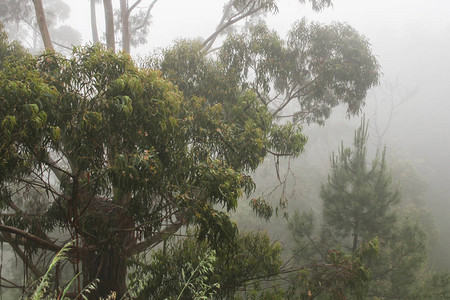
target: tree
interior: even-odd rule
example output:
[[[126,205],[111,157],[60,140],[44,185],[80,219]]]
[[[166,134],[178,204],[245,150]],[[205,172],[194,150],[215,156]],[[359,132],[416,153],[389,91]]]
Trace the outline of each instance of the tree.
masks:
[[[81,40],[81,35],[75,28],[60,23],[69,17],[71,7],[60,0],[32,1],[4,0],[5,4],[0,9],[0,19],[5,25],[7,30],[10,34],[10,36],[26,45],[35,53],[39,52],[43,46],[48,49],[58,46],[58,51],[71,50],[71,45],[79,44]]]
[[[345,105],[349,115],[357,114],[363,105],[367,90],[378,82],[379,70],[377,61],[371,53],[367,40],[350,27],[342,24],[324,25],[313,23],[309,24],[304,19],[293,26],[287,41],[280,38],[276,32],[269,30],[265,24],[252,25],[241,33],[229,34],[216,56],[210,56],[203,49],[205,44],[201,41],[178,41],[174,46],[155,58],[150,63],[151,67],[161,69],[165,77],[176,84],[186,96],[196,95],[206,97],[209,101],[220,102],[222,97],[232,97],[233,90],[226,87],[237,85],[254,91],[262,105],[266,107],[277,121],[282,118],[291,121],[293,127],[299,126],[305,123],[315,123],[324,124],[334,107],[340,104]],[[275,158],[278,178],[283,187],[286,183],[286,179],[281,179],[278,170],[280,159],[289,156],[289,149],[280,149],[270,152]],[[285,206],[285,202],[281,196],[280,207]],[[278,139],[287,138],[280,132]]]
[[[239,290],[248,290],[260,280],[270,278],[278,274],[281,266],[281,245],[277,243],[271,243],[267,233],[245,233],[238,236],[233,246],[216,249],[216,258],[212,265],[214,272],[210,272],[204,276],[204,284],[210,287],[210,292],[214,292],[219,298],[226,298],[231,297]],[[137,287],[136,297],[148,299],[169,299],[178,296],[183,287],[179,284],[184,281],[182,270],[186,271],[187,262],[193,269],[197,267],[205,255],[212,251],[210,246],[205,242],[199,243],[191,236],[179,242],[171,241],[167,248],[156,251],[151,258],[136,262],[136,270],[131,277],[131,289]],[[191,291],[185,291],[183,299],[195,299]]]
[[[150,24],[151,12],[158,0],[152,0],[146,9],[139,9],[138,5],[142,4],[142,0],[136,0],[133,4],[129,5],[127,0],[120,0],[120,11],[117,11],[116,26],[116,31],[121,30],[121,38],[122,50],[128,53],[131,51],[131,46],[135,47],[141,44],[145,44],[147,40],[148,30]],[[134,13],[134,15],[132,11],[138,11]]]
[[[447,293],[448,288],[445,274],[436,274],[427,264],[427,248],[428,238],[422,224],[410,213],[400,214],[396,207],[400,200],[398,189],[393,186],[391,177],[387,170],[385,151],[379,156],[378,151],[371,165],[367,163],[368,124],[363,118],[360,126],[355,132],[353,148],[341,146],[337,152],[331,155],[331,169],[327,182],[321,186],[320,196],[323,201],[323,225],[318,231],[312,213],[297,214],[289,220],[289,226],[293,234],[295,245],[294,257],[300,265],[321,262],[326,262],[327,254],[335,248],[340,254],[348,252],[352,257],[376,237],[379,244],[379,252],[376,258],[361,258],[362,267],[370,273],[363,295],[371,297],[406,298],[415,299],[429,293],[436,295]],[[352,295],[356,292],[351,285],[344,285],[343,295]],[[326,282],[323,272],[319,272],[314,282]],[[432,292],[427,286],[431,281],[435,288]]]
[[[49,50],[54,51],[53,47],[48,30],[44,11],[43,7],[42,2],[41,0],[33,0],[33,4],[35,8],[37,20],[38,25],[41,33],[45,48]]]
[[[97,26],[96,13],[96,4],[97,0],[89,0],[90,2],[91,23],[92,38],[92,41],[95,45],[95,43],[99,43],[99,39]]]
[[[113,53],[115,50],[115,39],[114,30],[113,11],[112,0],[103,0],[104,11],[105,19],[105,24],[106,42],[107,48],[111,50]]]
[[[381,157],[377,155],[369,167],[367,163],[367,141],[368,137],[367,124],[362,118],[361,125],[355,132],[354,149],[346,148],[342,144],[337,154],[333,154],[331,158],[331,173],[328,177],[328,183],[322,186],[320,195],[323,201],[323,209],[324,223],[335,231],[339,236],[344,237],[352,236],[353,240],[351,249],[355,252],[360,242],[366,242],[376,236],[388,236],[396,220],[395,214],[392,207],[400,202],[400,193],[391,186],[391,178],[386,168],[385,151],[383,151]]]
[[[100,278],[99,295],[104,296],[114,288],[120,296],[125,293],[126,262],[131,256],[151,249],[187,225],[197,227],[196,238],[215,250],[221,245],[229,245],[238,238],[236,227],[225,212],[235,208],[242,191],[251,192],[255,187],[248,173],[254,171],[268,153],[281,157],[297,157],[306,142],[298,123],[309,118],[294,117],[293,122],[278,123],[276,119],[292,100],[297,99],[302,107],[310,110],[311,122],[325,120],[328,112],[339,103],[347,104],[350,113],[357,113],[363,104],[366,91],[378,81],[378,65],[365,38],[348,26],[298,23],[286,43],[263,24],[248,26],[248,31],[231,34],[217,55],[207,55],[219,33],[224,33],[240,20],[266,12],[276,12],[276,1],[228,1],[222,24],[208,41],[190,42],[182,41],[164,53],[163,59],[154,63],[162,72],[136,67],[126,53],[114,55],[115,39],[111,0],[104,0],[108,52],[98,46],[76,49],[69,59],[50,53],[28,60],[7,64],[0,77],[1,106],[0,117],[4,139],[0,147],[2,200],[6,211],[0,229],[4,240],[15,246],[18,254],[23,247],[32,251],[58,251],[62,245],[50,233],[58,228],[66,228],[67,236],[61,239],[74,239],[79,242],[71,253],[76,269],[82,271],[85,285],[95,278]],[[43,204],[40,211],[25,211],[16,201],[30,191],[38,193]],[[35,258],[27,252],[20,256],[37,277],[40,273]],[[258,215],[268,217],[273,211],[262,201],[251,202]],[[320,9],[330,4],[327,0],[312,0],[313,8]],[[252,68],[256,69],[257,78],[249,76]]]
[[[137,68],[127,54],[114,55],[98,46],[87,48],[77,48],[70,59],[50,53],[34,58],[7,64],[0,74],[0,112],[2,139],[0,147],[1,167],[0,178],[2,207],[16,214],[4,214],[0,227],[2,240],[16,246],[49,251],[59,251],[62,244],[51,235],[52,230],[67,228],[67,239],[78,240],[71,256],[81,268],[85,285],[96,278],[100,279],[98,294],[104,296],[115,289],[120,297],[126,290],[127,258],[154,247],[185,225],[198,226],[198,239],[207,241],[214,248],[233,240],[237,229],[224,211],[215,208],[218,204],[227,211],[235,209],[242,191],[250,192],[255,186],[247,173],[256,168],[272,147],[291,149],[292,155],[299,155],[306,140],[298,129],[273,124],[271,115],[251,91],[234,92],[235,97],[223,99],[222,103],[209,103],[203,98],[194,97],[186,98],[169,82],[161,78],[158,72]],[[22,197],[35,190],[43,203],[39,211],[24,211],[19,204]],[[290,132],[290,138],[273,145],[273,139],[279,131]],[[39,276],[36,261],[23,255],[24,263]]]
[[[131,47],[146,43],[147,39],[148,28],[150,24],[151,12],[158,0],[147,1],[148,6],[144,8],[139,8],[139,5],[145,4],[146,1],[139,0],[129,3],[125,0],[120,0],[120,9],[115,11],[116,16],[115,29],[108,25],[106,31],[107,41],[112,39],[115,31],[118,35],[121,31],[122,42],[122,50],[130,54]],[[270,13],[276,13],[278,9],[276,0],[247,0],[243,1],[239,0],[227,0],[224,5],[222,17],[214,32],[202,42],[202,49],[206,52],[210,51],[215,42],[220,35],[227,34],[242,20],[256,20],[263,15]],[[331,5],[331,0],[308,0],[311,3],[314,10],[319,11]],[[105,10],[105,21],[109,24],[113,21],[113,17],[108,7],[108,14]],[[95,6],[91,5],[91,15],[95,15]],[[299,0],[298,2],[304,4],[306,0]],[[108,0],[106,5],[112,7]]]
[[[351,27],[343,24],[323,25],[316,23],[309,24],[304,20],[293,25],[286,42],[275,32],[270,30],[263,24],[252,26],[242,34],[230,34],[219,51],[216,59],[206,56],[201,42],[193,41],[180,41],[172,49],[168,49],[154,66],[162,69],[164,75],[176,84],[187,95],[197,94],[202,95],[213,94],[217,86],[222,90],[220,80],[254,90],[262,104],[266,106],[275,118],[283,117],[284,109],[290,105],[289,110],[294,112],[289,115],[294,123],[317,122],[321,124],[329,117],[332,108],[340,104],[346,104],[349,115],[358,113],[363,105],[367,90],[378,82],[379,71],[377,61],[371,53],[368,42]],[[221,70],[221,74],[217,74],[217,69]],[[292,104],[295,99],[298,105]]]

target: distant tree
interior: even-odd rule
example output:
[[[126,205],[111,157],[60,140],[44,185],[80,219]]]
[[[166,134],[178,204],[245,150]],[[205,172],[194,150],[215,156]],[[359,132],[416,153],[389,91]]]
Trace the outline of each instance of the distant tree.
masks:
[[[389,236],[396,219],[393,206],[399,203],[400,197],[399,191],[392,187],[391,179],[386,166],[385,151],[383,151],[381,157],[377,156],[369,166],[367,162],[367,141],[368,137],[367,124],[363,119],[360,126],[355,133],[353,149],[341,146],[337,154],[333,154],[331,158],[331,173],[328,177],[328,183],[322,186],[320,195],[323,201],[323,212],[324,224],[329,227],[341,237],[353,236],[352,251],[356,251],[360,242],[365,242],[377,236]]]
[[[292,235],[293,242],[293,256],[286,264],[288,270],[297,270],[288,279],[291,299],[307,299],[311,298],[326,299],[346,299],[350,296],[354,299],[362,299],[368,293],[371,276],[368,263],[377,257],[379,250],[377,238],[360,244],[357,250],[350,253],[334,242],[325,230],[318,234],[316,221],[312,212],[296,212],[288,220],[288,227]]]
[[[127,0],[120,0],[120,10],[116,11],[116,31],[121,31],[121,38],[122,50],[128,53],[131,51],[131,46],[135,47],[141,44],[145,44],[147,41],[148,32],[150,24],[152,10],[158,0],[152,0],[145,9],[140,9],[138,5],[144,4],[142,0],[136,0],[133,4],[129,4]]]
[[[91,25],[92,39],[93,43],[99,43],[100,41],[98,33],[97,24],[96,7],[96,3],[100,1],[98,0],[89,0],[90,2]]]
[[[323,201],[322,215],[324,220],[319,231],[312,213],[295,214],[288,222],[294,239],[294,255],[299,265],[307,265],[313,262],[326,262],[326,256],[330,249],[336,249],[340,252],[356,253],[376,237],[379,245],[379,253],[376,258],[367,259],[361,258],[362,267],[370,273],[363,295],[374,297],[417,299],[418,295],[430,290],[426,287],[432,280],[436,287],[433,295],[445,294],[448,287],[444,274],[437,274],[430,268],[427,260],[429,240],[422,224],[411,214],[400,214],[398,204],[401,198],[398,189],[394,186],[386,165],[385,150],[380,157],[378,152],[370,165],[367,161],[368,124],[362,118],[361,125],[355,132],[353,148],[341,146],[337,154],[333,153],[331,157],[331,169],[327,183],[322,185],[320,196]],[[344,295],[358,295],[349,285],[345,290]]]
[[[111,50],[113,52],[115,52],[115,41],[114,26],[113,11],[112,0],[103,0],[104,11],[105,21],[105,26],[106,42],[107,48]]]
[[[60,24],[69,17],[70,12],[70,8],[67,4],[60,0],[32,1],[5,0],[5,2],[0,9],[0,20],[6,25],[11,37],[27,45],[36,54],[43,46],[48,49],[58,46],[58,50],[64,50],[71,49],[72,45],[80,44],[81,38],[81,34],[75,29],[65,24]]]
[[[41,0],[33,0],[33,3],[35,8],[37,23],[39,27],[41,33],[45,48],[51,51],[54,51],[53,44],[52,44],[48,30],[46,19],[43,7],[42,2]]]
[[[257,22],[260,20],[259,17],[268,13],[274,14],[278,12],[278,8],[276,0],[231,0],[227,0],[224,5],[222,17],[215,30],[212,34],[203,41],[202,48],[205,52],[209,52],[217,39],[221,35],[230,33],[232,28],[235,27],[238,22],[242,20],[249,20],[253,19]],[[298,0],[299,3],[303,4],[307,2],[311,3],[313,10],[318,11],[322,10],[324,8],[331,6],[331,0]]]
[[[113,15],[111,14],[112,4],[109,0],[103,3],[108,7],[105,11],[105,20],[108,24],[106,30],[106,39],[112,41],[112,34],[121,35],[122,50],[128,53],[131,51],[131,46],[135,46],[146,43],[148,31],[150,25],[151,13],[158,0],[145,1],[141,0],[136,0],[131,3],[126,0],[120,0],[120,8],[115,11],[115,26],[110,26],[113,21]],[[232,28],[236,26],[239,21],[246,20],[257,19],[261,16],[268,13],[276,13],[278,9],[276,0],[247,0],[243,1],[239,0],[227,0],[224,5],[222,17],[214,32],[203,41],[202,48],[205,52],[210,51],[218,36],[230,33]],[[299,3],[310,2],[314,10],[318,11],[331,5],[331,0],[298,0]],[[95,14],[95,6],[91,1],[91,19]],[[97,24],[91,21],[92,26]],[[138,7],[144,5],[144,8]],[[92,27],[93,32],[96,30]]]
[[[23,58],[29,55],[22,45],[17,42],[9,42],[8,36],[4,30],[4,26],[0,21],[0,70],[4,68],[7,63],[12,60],[18,60]]]

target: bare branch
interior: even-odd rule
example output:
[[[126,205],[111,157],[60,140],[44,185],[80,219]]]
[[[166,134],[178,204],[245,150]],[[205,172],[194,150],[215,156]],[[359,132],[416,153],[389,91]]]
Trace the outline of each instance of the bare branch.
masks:
[[[141,0],[137,0],[133,5],[128,8],[127,13],[130,14],[137,6],[138,5],[143,1]]]
[[[135,32],[145,26],[148,21],[148,20],[150,16],[151,11],[158,0],[154,0],[147,9],[147,11],[144,19],[141,23],[141,24],[134,28],[132,28],[131,27],[130,32]],[[129,9],[128,11],[130,12],[131,10]]]
[[[247,17],[261,10],[263,6],[259,6],[259,7],[253,9],[248,11],[248,12],[234,19],[231,19],[227,22],[221,26],[203,42],[203,50],[207,52],[211,47],[212,45],[211,41],[216,39],[219,34],[224,30],[230,26]]]

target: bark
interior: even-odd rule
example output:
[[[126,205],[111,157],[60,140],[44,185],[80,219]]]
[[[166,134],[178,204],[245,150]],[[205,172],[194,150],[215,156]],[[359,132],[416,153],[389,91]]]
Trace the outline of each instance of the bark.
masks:
[[[95,292],[88,295],[90,299],[99,299],[99,297],[106,298],[113,290],[117,295],[116,299],[121,299],[126,292],[127,289],[126,284],[127,268],[126,263],[126,257],[124,254],[124,250],[114,245],[110,244],[97,252],[92,251],[90,252],[82,258],[83,279],[83,286],[90,284],[93,280],[98,279],[98,287]]]
[[[90,0],[90,4],[91,20],[91,27],[92,33],[93,43],[99,43],[99,39],[97,26],[96,17],[96,9],[95,4],[96,6],[96,0]]]
[[[103,0],[105,16],[106,37],[107,47],[107,48],[113,50],[111,51],[115,52],[115,43],[114,26],[113,9],[111,0]]]
[[[119,230],[132,227],[133,223],[131,218],[124,210],[112,211],[108,209],[106,213],[111,217],[114,216],[116,221],[109,223],[112,228],[118,228],[103,235],[100,235],[95,238],[87,237],[83,239],[83,244],[87,244],[91,243],[91,249],[94,245],[98,250],[82,254],[81,253],[83,277],[83,285],[85,286],[94,280],[99,279],[98,286],[96,293],[91,299],[107,298],[112,292],[116,293],[116,299],[122,299],[127,290],[126,282],[127,272],[127,267],[126,262],[129,257],[126,247],[135,243],[134,235],[134,231],[124,230]],[[130,194],[123,197],[122,202],[128,201],[131,196]],[[101,208],[96,208],[101,216]]]
[[[43,41],[44,45],[45,48],[49,50],[54,52],[53,44],[52,44],[48,30],[48,28],[46,22],[45,15],[43,7],[42,2],[41,0],[33,0],[33,2],[35,9],[37,21]]]
[[[357,249],[358,242],[358,238],[357,234],[354,234],[353,237],[353,241],[352,252],[354,253]]]
[[[121,15],[122,29],[122,50],[127,53],[130,53],[130,38],[129,17],[129,12],[127,2],[127,0],[120,0]]]

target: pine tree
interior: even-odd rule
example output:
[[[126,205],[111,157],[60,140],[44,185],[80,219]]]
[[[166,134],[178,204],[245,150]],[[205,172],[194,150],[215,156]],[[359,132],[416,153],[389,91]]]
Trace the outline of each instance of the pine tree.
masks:
[[[387,170],[384,149],[380,157],[378,151],[371,165],[367,165],[367,156],[368,124],[362,118],[361,125],[355,132],[353,149],[341,144],[337,154],[333,153],[331,159],[331,172],[328,177],[328,183],[322,185],[320,195],[323,201],[323,215],[325,225],[331,228],[339,236],[343,238],[353,236],[352,248],[353,253],[361,242],[366,242],[377,236],[389,236],[397,217],[391,208],[400,201],[399,191],[393,187],[391,178]]]

